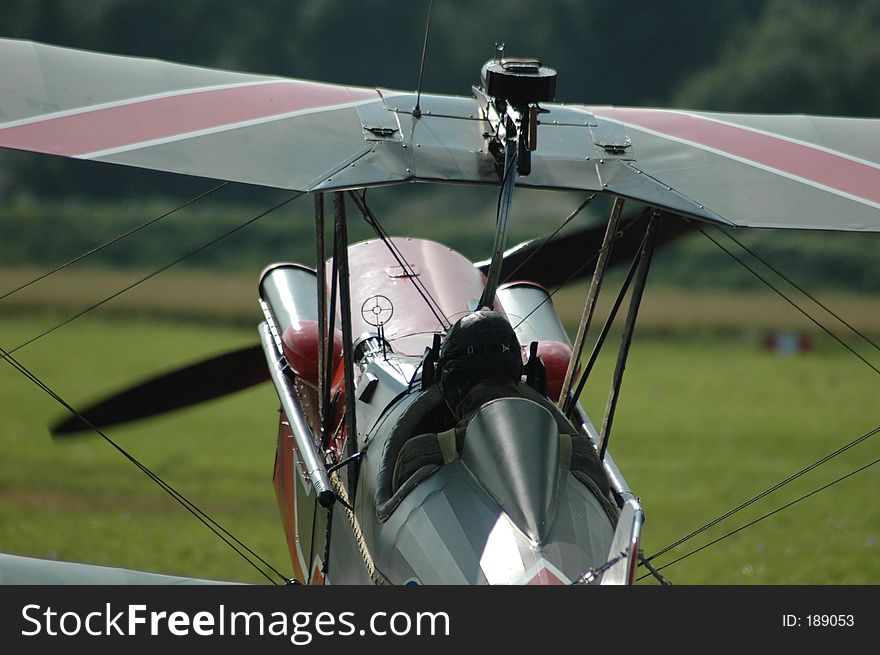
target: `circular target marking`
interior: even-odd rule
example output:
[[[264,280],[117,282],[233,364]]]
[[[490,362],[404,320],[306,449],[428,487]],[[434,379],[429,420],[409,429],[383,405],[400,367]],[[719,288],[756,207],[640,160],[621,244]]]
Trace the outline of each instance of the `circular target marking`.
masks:
[[[376,327],[384,326],[390,319],[393,315],[394,308],[390,299],[383,295],[375,295],[366,299],[362,305],[361,312],[363,319],[370,325]]]

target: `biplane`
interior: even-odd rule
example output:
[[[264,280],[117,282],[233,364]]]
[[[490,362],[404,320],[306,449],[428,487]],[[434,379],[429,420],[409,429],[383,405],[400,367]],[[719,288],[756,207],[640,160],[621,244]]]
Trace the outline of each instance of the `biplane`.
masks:
[[[259,279],[259,343],[161,376],[82,410],[67,406],[70,415],[52,428],[56,435],[92,430],[174,409],[270,381],[281,406],[273,480],[296,581],[306,583],[379,584],[633,584],[644,513],[609,450],[617,400],[654,248],[701,222],[723,226],[880,232],[880,120],[853,118],[732,114],[555,103],[556,72],[538,60],[506,57],[502,50],[482,67],[479,84],[460,96],[335,85],[73,50],[26,41],[2,40],[0,49],[0,147],[297,191],[313,199],[316,229],[316,269],[293,261],[270,264]],[[498,195],[495,241],[486,261],[474,262],[434,240],[388,236],[366,202],[366,189],[413,183],[496,187]],[[515,187],[578,192],[613,199],[607,223],[578,232],[575,270],[562,270],[556,241],[535,240],[508,249],[509,221]],[[584,361],[584,345],[606,271],[622,262],[631,262],[612,314],[623,309],[624,292],[631,291],[613,381],[604,416],[589,417],[577,400],[611,324],[603,325],[592,355]],[[6,581],[182,582],[178,578],[3,556],[0,566]],[[578,333],[571,338],[560,321],[546,288],[577,273],[592,276]],[[350,244],[346,217],[354,210],[365,216],[377,237]]]

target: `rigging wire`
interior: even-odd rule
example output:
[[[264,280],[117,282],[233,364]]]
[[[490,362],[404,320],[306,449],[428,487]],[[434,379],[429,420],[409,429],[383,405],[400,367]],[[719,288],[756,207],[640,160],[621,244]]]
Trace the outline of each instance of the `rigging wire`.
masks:
[[[880,433],[880,425],[856,438],[797,472],[768,489],[756,495],[678,540],[645,559],[649,562],[675,548],[749,506],[831,460],[832,459]]]
[[[420,103],[424,70],[425,66],[431,22],[433,0],[429,0],[428,8],[428,12],[420,64],[417,91],[417,95],[416,104],[413,110],[413,117],[420,118],[422,114]]]
[[[496,215],[495,232],[490,260],[485,276],[485,284],[477,305],[476,309],[486,308],[490,309],[494,306],[501,273],[503,266],[503,256],[508,234],[508,228],[510,223],[512,198],[515,190],[518,168],[518,150],[517,141],[508,137],[507,132],[516,129],[510,127],[510,118],[505,121],[499,121],[496,128],[495,139],[500,140],[500,132],[503,123],[508,125],[503,143],[504,168],[496,204]]]
[[[638,558],[639,556],[640,565],[644,565],[648,569],[649,573],[639,578],[639,580],[645,577],[652,576],[663,586],[670,586],[673,584],[670,582],[652,566],[644,556],[643,552],[639,549]]]
[[[700,225],[696,228],[707,238],[751,273],[759,280],[804,316],[836,341],[853,355],[864,363],[876,373],[880,376],[880,370],[859,353],[846,343],[829,329],[809,314],[740,258],[706,232]]]
[[[280,203],[169,263],[159,269],[39,335],[9,351],[0,347],[0,358],[8,362],[51,397],[91,428],[201,522],[268,580],[274,584],[274,580],[238,547],[249,553],[287,584],[290,580],[239,540],[202,510],[138,460],[77,411],[47,385],[12,356],[15,352],[92,310],[117,297],[130,289],[226,238],[303,195],[299,192]],[[207,193],[214,192],[225,185],[220,185]]]
[[[657,568],[658,571],[666,568],[721,541],[742,531],[751,526],[784,510],[861,472],[880,462],[880,457],[869,463],[862,466],[788,503],[749,522],[704,545],[689,552],[676,559]],[[638,578],[640,580],[652,574],[648,573]]]
[[[865,334],[853,326],[794,281],[732,235],[718,227],[719,231],[745,251],[821,308],[833,317],[868,344],[880,351],[880,346]]]
[[[61,322],[30,339],[9,350],[7,354],[13,354],[18,351],[93,310],[116,298],[126,292],[185,260],[201,252],[248,226],[272,212],[277,210],[303,195],[303,192],[298,192],[280,203],[237,226],[195,249],[179,257],[100,301],[89,306]]]
[[[93,430],[189,512],[271,583],[278,584],[244,552],[251,555],[287,584],[290,580],[273,566],[257,554],[191,501],[128,452],[74,408],[25,366],[12,356],[12,353],[0,347],[0,355],[16,369],[57,402]]]
[[[11,290],[0,295],[0,301],[86,258],[100,251],[113,244],[118,242],[163,219],[209,196],[231,184],[230,182],[224,182],[172,209],[142,224],[123,233],[104,243],[89,250],[66,262]]]
[[[601,576],[619,562],[628,557],[631,546],[626,546],[628,547],[620,551],[613,557],[597,568],[592,567],[586,571],[575,580],[570,583],[570,586],[586,585],[590,585],[600,580]]]
[[[607,248],[611,248],[616,241],[620,239],[629,228],[646,216],[653,210],[648,206],[637,218],[629,222],[616,233],[607,245],[599,248],[592,256],[587,259],[554,290],[551,292],[515,325],[514,330],[521,325],[544,304],[552,299],[553,296],[570,282],[579,276],[582,271],[588,266],[596,262],[603,251]]]
[[[510,280],[519,270],[529,262],[563,229],[590,204],[597,195],[594,193],[587,197],[581,205],[570,214],[564,220],[551,234],[547,236],[541,241],[540,245],[509,273],[504,278],[500,284],[503,284]]]
[[[372,227],[377,236],[388,249],[416,290],[425,302],[432,313],[445,331],[451,325],[439,304],[415,272],[412,265],[408,263],[374,214],[367,205],[365,194],[360,196],[353,192],[350,192],[356,204],[361,211],[362,215],[369,226]]]
[[[636,255],[633,260],[616,298],[609,312],[606,320],[595,343],[587,363],[574,390],[564,401],[562,407],[563,413],[569,418],[583,390],[602,349],[609,332],[637,271],[641,258],[641,253],[647,241],[647,231]]]
[[[650,562],[714,526],[726,519],[855,446],[880,433],[880,425],[846,444],[766,490],[747,500],[647,558],[642,558],[641,564],[653,571]],[[879,370],[794,302],[740,258],[716,240],[701,227],[696,227],[701,233],[807,318],[874,371],[880,374]],[[716,539],[658,568],[663,569],[730,536],[839,482],[875,464],[880,460],[876,460],[787,504]],[[873,346],[878,346],[803,289],[797,284],[725,231],[718,228],[718,230],[784,280]],[[652,574],[648,572],[639,580]]]

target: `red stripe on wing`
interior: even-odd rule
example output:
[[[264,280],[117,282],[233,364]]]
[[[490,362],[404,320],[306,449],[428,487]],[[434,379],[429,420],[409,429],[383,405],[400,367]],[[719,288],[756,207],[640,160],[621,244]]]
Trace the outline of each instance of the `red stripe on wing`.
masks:
[[[880,166],[860,161],[807,144],[696,115],[662,110],[619,108],[590,108],[594,115],[689,142],[698,147],[707,147],[782,173],[876,203],[880,203]]]
[[[0,146],[57,155],[75,156],[157,140],[290,113],[379,98],[378,93],[368,89],[354,88],[293,80],[188,92],[91,110],[64,116],[49,117],[35,122],[0,129]]]

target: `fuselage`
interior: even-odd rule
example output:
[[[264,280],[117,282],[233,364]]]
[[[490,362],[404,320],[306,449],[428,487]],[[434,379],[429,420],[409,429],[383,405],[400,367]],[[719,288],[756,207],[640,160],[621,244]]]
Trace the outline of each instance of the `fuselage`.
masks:
[[[261,281],[261,293],[293,374],[294,407],[333,462],[357,452],[359,456],[333,474],[333,484],[352,511],[336,506],[331,513],[317,507],[307,468],[291,434],[298,424],[282,413],[275,470],[276,491],[297,578],[314,582],[418,584],[558,584],[594,578],[626,582],[631,580],[618,564],[620,545],[636,540],[642,514],[610,458],[600,463],[594,447],[595,432],[584,415],[566,419],[555,403],[570,346],[546,291],[532,284],[505,285],[498,292],[494,310],[509,320],[523,349],[521,356],[527,364],[531,342],[544,363],[544,380],[538,385],[527,376],[504,385],[479,380],[473,406],[465,415],[455,412],[435,381],[436,342],[456,320],[473,312],[484,287],[484,276],[469,260],[440,243],[419,239],[395,238],[357,243],[348,248],[351,302],[349,310],[354,342],[353,373],[356,421],[347,420],[340,334],[335,334],[330,383],[332,394],[322,432],[318,385],[316,273],[298,265],[270,267]],[[328,517],[332,523],[330,548],[326,542]],[[332,262],[327,262],[327,279],[332,280]]]

